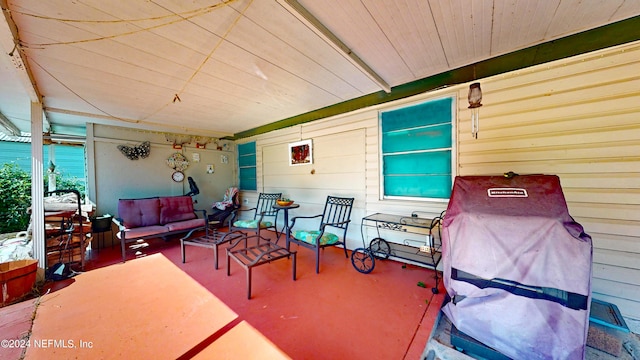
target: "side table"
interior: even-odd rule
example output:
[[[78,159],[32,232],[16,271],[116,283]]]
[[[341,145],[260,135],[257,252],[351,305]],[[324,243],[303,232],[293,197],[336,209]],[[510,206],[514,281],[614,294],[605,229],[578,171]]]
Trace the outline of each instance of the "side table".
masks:
[[[285,241],[286,239],[287,245],[289,240],[290,234],[289,217],[288,213],[289,209],[293,209],[301,207],[300,206],[300,205],[296,203],[284,206],[276,204],[273,205],[273,208],[279,210],[283,210],[284,212],[284,227],[283,232],[285,232],[286,236]]]

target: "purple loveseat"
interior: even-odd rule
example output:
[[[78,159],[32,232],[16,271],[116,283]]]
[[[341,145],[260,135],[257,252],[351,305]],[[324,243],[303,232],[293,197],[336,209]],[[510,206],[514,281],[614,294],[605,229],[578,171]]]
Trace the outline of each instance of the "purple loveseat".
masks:
[[[188,232],[187,237],[194,231],[205,228],[206,210],[194,210],[192,198],[188,196],[172,196],[170,197],[159,197],[135,199],[120,199],[118,205],[118,217],[113,220],[119,228],[117,235],[121,243],[122,257],[123,263],[126,259],[126,243],[148,238],[163,237],[175,234]],[[198,218],[195,211],[202,212],[202,218]]]

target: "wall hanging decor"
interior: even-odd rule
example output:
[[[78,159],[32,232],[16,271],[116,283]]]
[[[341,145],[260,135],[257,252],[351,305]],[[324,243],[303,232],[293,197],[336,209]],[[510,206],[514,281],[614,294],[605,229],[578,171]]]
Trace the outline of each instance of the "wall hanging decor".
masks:
[[[192,140],[192,136],[188,135],[166,134],[165,133],[165,138],[167,141],[172,143],[173,150],[174,149],[182,149],[185,144],[190,144]]]
[[[170,156],[167,160],[167,165],[174,170],[171,176],[173,181],[177,182],[181,182],[184,180],[185,176],[183,172],[189,165],[189,161],[187,159],[182,153],[176,152]]]
[[[150,141],[146,141],[137,146],[118,145],[117,147],[121,153],[125,155],[128,159],[132,160],[136,160],[140,158],[147,158],[150,153]]]
[[[171,168],[177,171],[184,171],[189,166],[189,162],[185,156],[181,153],[177,152],[173,154],[167,159],[167,165]]]
[[[289,144],[289,166],[301,165],[312,164],[312,142],[310,139]]]

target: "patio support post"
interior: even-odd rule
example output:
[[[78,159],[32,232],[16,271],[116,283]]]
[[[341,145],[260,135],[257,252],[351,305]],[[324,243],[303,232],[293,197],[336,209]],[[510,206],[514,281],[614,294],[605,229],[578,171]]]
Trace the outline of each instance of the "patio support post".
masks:
[[[43,158],[43,110],[42,103],[38,102],[31,102],[31,152],[32,156],[31,169],[31,223],[33,254],[34,258],[38,260],[38,266],[40,270],[38,272],[38,281],[44,280],[44,270],[46,266],[46,258],[44,228],[44,182],[43,173],[44,169]]]

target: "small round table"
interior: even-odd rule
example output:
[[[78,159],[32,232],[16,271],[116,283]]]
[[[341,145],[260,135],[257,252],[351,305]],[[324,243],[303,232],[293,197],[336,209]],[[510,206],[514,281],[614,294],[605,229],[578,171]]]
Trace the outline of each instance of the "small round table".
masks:
[[[287,243],[290,236],[289,218],[288,213],[289,209],[293,209],[298,208],[301,206],[299,204],[293,203],[293,204],[282,206],[283,205],[274,204],[272,207],[277,210],[283,210],[284,212],[284,223],[285,223],[283,231],[286,231],[286,236],[285,241],[287,241]]]

